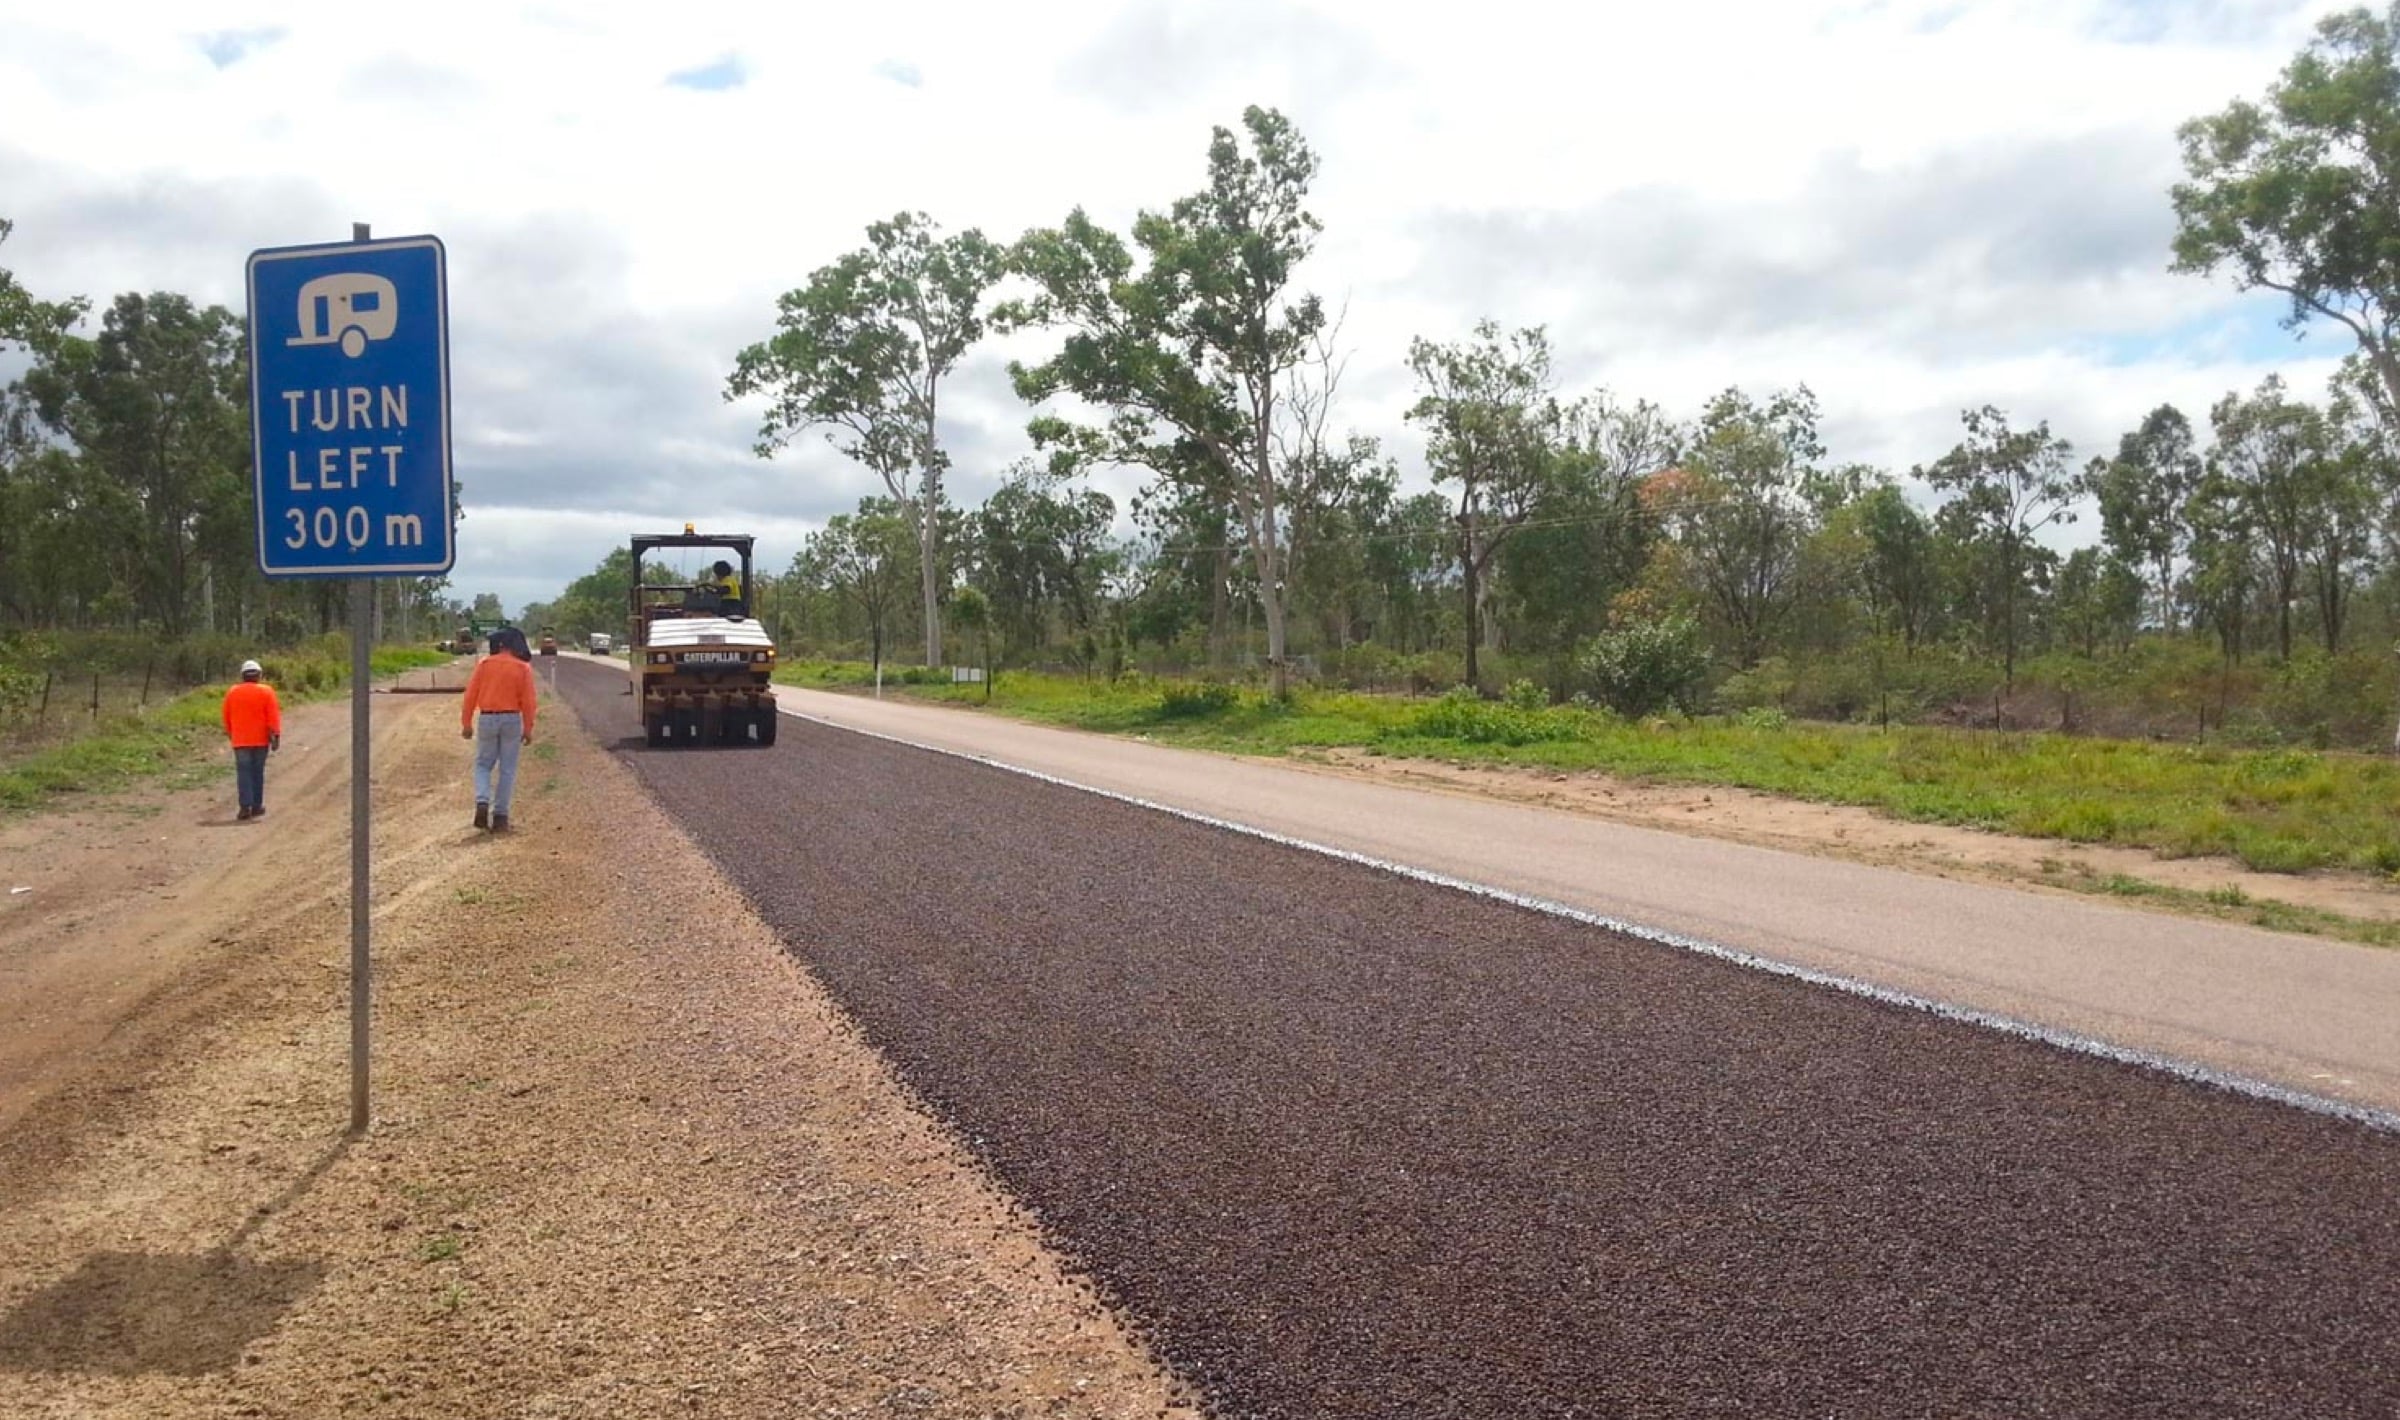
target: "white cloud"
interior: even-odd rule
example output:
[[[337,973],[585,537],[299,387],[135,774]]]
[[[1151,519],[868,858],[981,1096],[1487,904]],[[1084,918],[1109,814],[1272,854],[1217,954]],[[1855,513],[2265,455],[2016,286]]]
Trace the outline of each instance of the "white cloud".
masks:
[[[1307,280],[1349,311],[1349,417],[1413,460],[1402,355],[1410,335],[1460,335],[1477,316],[1551,324],[1567,373],[1688,412],[1716,388],[1810,382],[1825,403],[1837,455],[1908,467],[1949,446],[1960,406],[1993,402],[2099,450],[2162,399],[2191,411],[2279,362],[2307,389],[2342,346],[2326,337],[2286,353],[2256,339],[2259,317],[2224,285],[2165,273],[2176,123],[2262,89],[2305,37],[2324,0],[1839,0],[1565,7],[1543,0],[1400,6],[1357,0],[1060,0],[1035,7],[427,3],[400,10],[261,0],[0,10],[0,212],[20,225],[0,259],[44,295],[169,288],[236,305],[248,249],[346,235],[349,221],[443,235],[451,255],[459,474],[468,491],[457,583],[521,600],[551,592],[637,528],[703,516],[756,529],[784,561],[802,531],[876,486],[813,438],[765,464],[749,452],[757,412],[719,397],[735,349],[770,332],[774,298],[902,207],[1006,237],[1081,204],[1117,224],[1197,183],[1208,131],[1252,101],[1285,107],[1321,152],[1325,240]],[[949,403],[961,496],[980,496],[1024,445],[997,348],[974,358]],[[699,71],[740,80],[703,90],[667,82]]]

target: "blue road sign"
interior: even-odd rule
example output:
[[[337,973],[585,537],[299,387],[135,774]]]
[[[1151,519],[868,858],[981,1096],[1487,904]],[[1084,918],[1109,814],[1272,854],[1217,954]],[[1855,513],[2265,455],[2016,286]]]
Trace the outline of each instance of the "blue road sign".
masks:
[[[258,250],[248,262],[250,369],[259,566],[270,579],[445,574],[454,562],[445,252],[437,237],[416,237]]]

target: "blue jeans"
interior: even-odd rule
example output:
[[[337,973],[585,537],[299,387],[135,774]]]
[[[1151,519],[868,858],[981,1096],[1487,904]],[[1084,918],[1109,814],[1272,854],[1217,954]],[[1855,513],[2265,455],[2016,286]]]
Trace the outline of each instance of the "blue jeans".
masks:
[[[508,814],[520,753],[523,734],[521,716],[516,712],[478,713],[476,724],[476,751],[474,771],[475,800],[479,804],[489,804],[494,814]]]
[[[233,750],[237,780],[237,796],[239,808],[253,810],[262,808],[266,761],[269,751],[266,746],[237,747]]]

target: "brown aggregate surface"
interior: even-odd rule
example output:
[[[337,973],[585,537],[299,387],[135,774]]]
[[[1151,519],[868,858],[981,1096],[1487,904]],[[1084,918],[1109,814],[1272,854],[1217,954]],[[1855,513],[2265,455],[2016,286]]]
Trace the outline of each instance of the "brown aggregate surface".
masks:
[[[549,703],[521,772],[514,832],[487,836],[468,827],[468,747],[458,738],[455,699],[376,697],[375,1125],[362,1140],[342,1142],[347,1113],[347,727],[342,706],[297,707],[268,778],[268,819],[235,825],[229,762],[208,782],[0,824],[0,863],[25,893],[0,895],[0,1420],[538,1420],[778,1420],[844,1416],[982,1420],[1192,1420],[1179,1392],[938,1124],[914,1106],[846,1019],[638,785]]]
[[[880,741],[793,721],[773,751],[626,753],[635,771],[802,954],[873,1041],[1229,1416],[1842,1415],[2365,1416],[2400,1412],[2400,1138],[1938,1020]],[[569,666],[560,685],[601,726],[619,678]]]

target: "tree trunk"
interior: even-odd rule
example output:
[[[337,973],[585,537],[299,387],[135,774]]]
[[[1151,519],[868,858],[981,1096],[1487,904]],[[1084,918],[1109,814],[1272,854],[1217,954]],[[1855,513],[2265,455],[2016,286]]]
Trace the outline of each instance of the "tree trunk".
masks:
[[[1272,495],[1270,490],[1262,500],[1254,539],[1260,564],[1260,602],[1266,625],[1271,694],[1279,701],[1288,695],[1290,687],[1286,650],[1285,602],[1281,576],[1281,558],[1276,536]]]
[[[1282,558],[1278,542],[1276,484],[1269,440],[1273,407],[1272,384],[1259,391],[1254,387],[1252,401],[1254,416],[1250,476],[1253,486],[1250,522],[1253,546],[1259,564],[1260,598],[1267,631],[1271,694],[1279,701],[1287,697],[1291,688],[1286,654],[1285,602],[1282,581]]]
[[[2317,585],[2321,628],[2327,654],[2338,654],[2340,640],[2346,617],[2346,583],[2340,561],[2330,558],[2317,567]]]
[[[1287,662],[1283,603],[1280,588],[1268,588],[1262,592],[1263,609],[1266,621],[1271,694],[1278,700],[1286,698],[1290,690],[1289,666]]]
[[[2389,408],[2396,417],[2400,417],[2400,356],[2396,356],[2391,345],[2383,340],[2369,340],[2362,334],[2359,341],[2367,352],[2371,364],[2381,379],[2389,399]],[[2400,428],[2391,432],[2400,433]]]
[[[1220,545],[1216,550],[1214,575],[1211,587],[1211,606],[1208,645],[1209,662],[1212,668],[1221,670],[1226,665],[1230,607],[1230,580],[1232,572],[1232,548],[1228,545]],[[1228,539],[1221,537],[1220,542],[1225,543]]]
[[[2278,660],[2288,662],[2291,656],[2293,635],[2292,604],[2296,590],[2296,576],[2286,574],[2282,568],[2277,568],[2277,608]]]
[[[2016,648],[2017,625],[2015,612],[2018,584],[2021,574],[2012,549],[2004,559],[2003,612],[2004,670],[2004,689],[2013,694],[2013,677]]]
[[[1465,601],[1464,636],[1464,682],[1472,689],[1481,691],[1480,652],[1482,625],[1481,608],[1483,593],[1480,572],[1472,550],[1471,530],[1467,536],[1468,551],[1461,561],[1463,590]]]
[[[929,667],[940,666],[942,651],[939,612],[939,475],[928,469],[924,482],[921,514],[920,549],[925,664]]]

